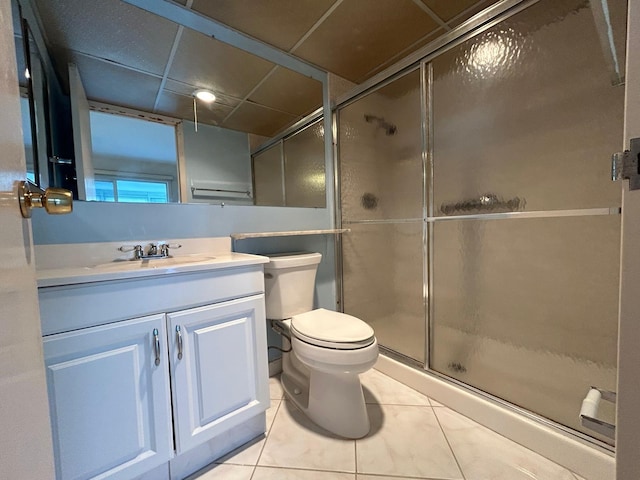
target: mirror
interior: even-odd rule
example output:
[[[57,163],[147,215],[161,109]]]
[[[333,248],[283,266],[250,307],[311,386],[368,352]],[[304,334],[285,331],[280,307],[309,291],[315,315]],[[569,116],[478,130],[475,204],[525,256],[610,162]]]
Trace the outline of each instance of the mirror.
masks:
[[[179,190],[177,168],[177,154],[175,125],[170,123],[153,122],[137,118],[94,110],[90,112],[92,159],[96,200],[112,202],[159,203],[175,202],[179,201]]]
[[[326,191],[324,145],[324,135],[323,116],[319,119],[303,127],[269,147],[263,149],[252,156],[253,174],[253,182],[256,205],[266,205],[312,207],[325,206]]]
[[[28,180],[46,187],[48,183],[48,170],[47,166],[48,150],[48,128],[46,104],[47,89],[41,58],[26,20],[22,17],[19,5],[12,0],[12,10],[15,46],[19,86],[21,99],[22,124]]]
[[[95,177],[95,199],[106,201],[144,201],[169,201],[269,205],[269,195],[256,196],[257,185],[263,191],[271,183],[262,181],[262,174],[253,167],[252,154],[279,142],[290,146],[288,156],[281,158],[281,181],[272,185],[280,192],[288,190],[287,201],[280,196],[274,205],[325,207],[325,197],[307,185],[319,185],[321,173],[318,169],[319,154],[324,159],[324,141],[306,142],[286,140],[297,136],[295,127],[304,128],[321,113],[323,98],[322,82],[199,32],[118,0],[87,4],[79,0],[56,2],[33,0],[34,13],[48,21],[40,23],[59,77],[66,81],[68,63],[76,66],[91,109],[90,126],[92,173]],[[217,97],[214,103],[206,103],[193,97],[197,89],[211,90]],[[165,134],[147,139],[147,131],[154,131],[163,126]],[[165,191],[132,192],[146,187]],[[70,90],[72,110],[77,92]],[[306,192],[313,192],[311,198],[305,198]],[[316,134],[325,130],[316,128]]]
[[[69,99],[63,92],[53,67],[30,3],[19,0],[11,0],[18,79],[21,97],[23,133],[27,163],[27,177],[43,188],[55,186],[71,190],[77,199],[77,185],[73,160],[73,150],[69,111]]]

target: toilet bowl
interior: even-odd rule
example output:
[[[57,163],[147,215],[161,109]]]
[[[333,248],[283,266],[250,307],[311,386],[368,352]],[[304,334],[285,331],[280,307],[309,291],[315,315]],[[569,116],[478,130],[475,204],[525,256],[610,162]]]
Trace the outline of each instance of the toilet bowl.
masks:
[[[360,319],[349,315],[324,309],[312,310],[316,270],[321,258],[319,253],[305,254],[290,254],[271,258],[265,269],[265,281],[267,317],[277,324],[277,329],[290,339],[290,343],[285,339],[285,350],[291,345],[291,351],[283,354],[282,384],[286,395],[316,424],[337,435],[348,438],[361,438],[369,432],[370,426],[359,375],[372,367],[378,358],[378,345],[372,328]]]

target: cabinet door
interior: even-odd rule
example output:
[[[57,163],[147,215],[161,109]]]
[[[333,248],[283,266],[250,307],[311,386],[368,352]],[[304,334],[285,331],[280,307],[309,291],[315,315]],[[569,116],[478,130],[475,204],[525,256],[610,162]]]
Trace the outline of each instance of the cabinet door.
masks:
[[[164,314],[141,318],[44,337],[44,349],[56,465],[56,479],[88,479],[92,478],[131,479],[169,460],[173,454],[172,441],[168,364]]]
[[[268,377],[264,295],[259,295],[169,314],[168,314],[172,392],[174,404],[174,427],[177,453],[181,453],[212,438],[222,432],[237,425],[263,411],[269,406]]]

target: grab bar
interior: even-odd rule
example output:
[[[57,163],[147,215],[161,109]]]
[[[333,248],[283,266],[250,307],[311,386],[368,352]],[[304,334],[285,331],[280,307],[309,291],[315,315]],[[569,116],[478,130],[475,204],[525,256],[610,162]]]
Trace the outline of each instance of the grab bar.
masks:
[[[613,441],[615,438],[615,425],[596,418],[599,405],[601,399],[614,403],[616,402],[616,392],[605,390],[592,386],[586,396],[582,403],[580,411],[580,419],[582,426],[601,434],[612,440],[609,443],[613,445]]]

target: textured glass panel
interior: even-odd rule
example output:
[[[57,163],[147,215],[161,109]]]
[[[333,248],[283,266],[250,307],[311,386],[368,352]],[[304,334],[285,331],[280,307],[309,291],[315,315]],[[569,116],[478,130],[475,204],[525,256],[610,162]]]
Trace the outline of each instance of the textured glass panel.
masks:
[[[255,201],[255,205],[261,205],[284,206],[283,179],[281,145],[277,144],[272,147],[253,157],[254,191]]]
[[[610,182],[610,156],[621,148],[624,87],[612,85],[607,50],[601,43],[599,33],[607,37],[607,31],[597,31],[595,14],[585,0],[543,0],[433,60],[433,104],[434,194],[436,215],[450,215],[497,211],[566,209],[620,206],[620,184]],[[613,29],[616,39],[624,30],[624,16],[615,15]],[[624,11],[625,0],[612,0],[610,7],[615,12]]]
[[[421,154],[422,141],[421,116],[420,76],[418,71],[414,71],[339,110],[339,147],[342,213],[343,220],[421,218],[423,214],[423,170]]]
[[[295,135],[284,140],[285,174],[286,205],[297,207],[317,207],[324,208],[326,204],[325,183],[324,129],[322,119]]]
[[[351,231],[343,236],[344,274],[344,311],[365,321],[373,327],[379,343],[423,363],[425,359],[425,312],[423,300],[423,262],[422,222],[390,224],[350,224]]]
[[[433,304],[431,368],[563,424],[579,429],[578,412],[582,401],[591,384],[615,391],[616,371],[620,223],[620,215],[496,220],[456,220],[436,222],[434,226]]]

